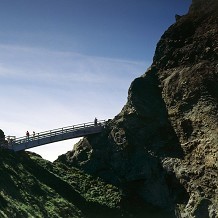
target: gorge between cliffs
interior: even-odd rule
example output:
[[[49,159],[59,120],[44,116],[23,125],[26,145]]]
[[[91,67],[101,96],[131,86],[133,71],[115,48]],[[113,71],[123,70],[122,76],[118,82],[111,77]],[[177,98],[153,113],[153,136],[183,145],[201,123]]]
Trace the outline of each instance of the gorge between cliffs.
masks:
[[[73,150],[62,156],[58,159],[70,166],[79,168],[90,174],[101,178],[105,181],[119,187],[123,192],[125,200],[137,207],[149,205],[163,209],[173,216],[176,210],[182,217],[218,217],[218,138],[218,34],[218,2],[214,0],[208,1],[194,0],[187,15],[177,17],[177,21],[164,33],[157,45],[152,65],[143,75],[132,82],[128,94],[128,101],[119,114],[112,120],[108,121],[105,131],[99,136],[91,136],[80,141]]]
[[[176,15],[176,22],[165,31],[157,45],[152,64],[143,75],[132,82],[129,89],[127,102],[119,114],[112,119],[107,121],[104,130],[100,133],[84,137],[75,145],[73,150],[59,156],[57,160],[52,163],[42,159],[39,155],[29,152],[14,152],[1,149],[0,154],[1,161],[0,170],[1,174],[0,185],[0,217],[95,217],[157,218],[161,217],[184,218],[218,218],[218,0],[193,0],[188,13],[182,16]]]

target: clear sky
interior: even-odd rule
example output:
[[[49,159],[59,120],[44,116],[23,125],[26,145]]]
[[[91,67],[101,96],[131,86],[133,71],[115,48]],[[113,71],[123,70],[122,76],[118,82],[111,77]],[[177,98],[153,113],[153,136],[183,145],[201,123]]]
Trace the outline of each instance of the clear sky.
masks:
[[[95,116],[100,119],[109,119],[118,114],[126,102],[128,88],[133,79],[143,74],[151,64],[156,45],[161,36],[168,27],[175,22],[175,14],[186,14],[192,0],[64,0],[0,0],[0,98],[1,102],[0,111],[0,128],[8,135],[23,136],[27,130],[31,133],[33,131],[38,132],[85,122],[93,121]],[[73,144],[79,139],[75,139],[39,147],[31,150],[52,161],[59,155],[73,148]]]

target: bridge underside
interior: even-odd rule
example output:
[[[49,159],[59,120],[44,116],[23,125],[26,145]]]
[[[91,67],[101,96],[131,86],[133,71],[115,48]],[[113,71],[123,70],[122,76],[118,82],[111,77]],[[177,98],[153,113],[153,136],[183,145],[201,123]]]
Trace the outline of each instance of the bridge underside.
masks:
[[[92,127],[87,127],[83,129],[80,129],[72,131],[61,133],[54,133],[56,132],[51,133],[45,137],[41,136],[40,137],[36,136],[37,137],[31,137],[28,139],[24,139],[22,142],[18,143],[14,143],[8,146],[8,148],[13,150],[15,151],[19,151],[43,145],[48,144],[65,140],[70,139],[81,137],[92,134],[94,134],[102,132],[102,126],[90,126]]]

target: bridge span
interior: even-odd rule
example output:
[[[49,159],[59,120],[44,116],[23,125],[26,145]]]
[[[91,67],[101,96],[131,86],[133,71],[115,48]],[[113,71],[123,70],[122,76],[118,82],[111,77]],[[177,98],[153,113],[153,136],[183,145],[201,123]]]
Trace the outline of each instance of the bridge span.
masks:
[[[105,126],[106,122],[107,121],[101,120],[96,123],[92,122],[75,125],[47,131],[38,133],[34,135],[25,136],[23,137],[13,139],[15,140],[10,140],[6,146],[3,147],[5,147],[12,150],[17,151],[28,149],[35,147],[41,146],[47,144],[61,141],[85,136],[102,132]]]

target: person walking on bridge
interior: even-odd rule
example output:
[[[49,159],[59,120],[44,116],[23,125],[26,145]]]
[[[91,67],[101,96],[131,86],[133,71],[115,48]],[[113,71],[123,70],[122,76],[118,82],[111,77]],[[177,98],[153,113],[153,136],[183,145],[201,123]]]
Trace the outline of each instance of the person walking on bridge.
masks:
[[[97,118],[95,117],[94,121],[94,125],[97,126],[97,122],[98,122]]]
[[[27,140],[29,140],[29,130],[28,132],[27,130],[26,135]]]

